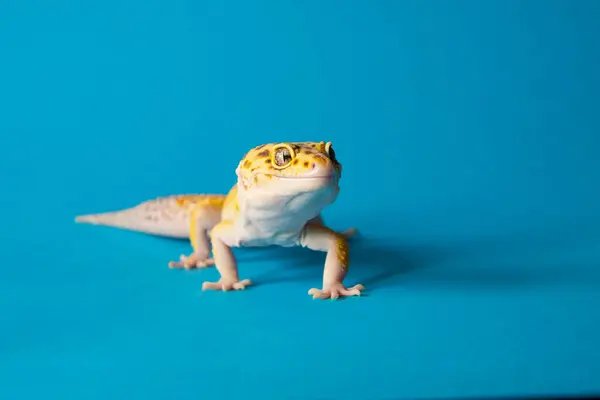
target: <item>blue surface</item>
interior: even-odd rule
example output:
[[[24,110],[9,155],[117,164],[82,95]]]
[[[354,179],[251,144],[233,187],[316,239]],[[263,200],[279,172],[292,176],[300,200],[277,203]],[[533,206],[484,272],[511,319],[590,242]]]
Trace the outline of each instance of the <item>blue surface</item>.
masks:
[[[588,1],[194,1],[5,1],[0,2],[0,173],[2,193],[0,291],[0,399],[213,398],[297,398],[366,399],[587,393],[600,390],[600,201],[599,32],[600,2]],[[294,249],[238,250],[242,277],[253,279],[257,286],[240,293],[201,293],[201,282],[216,278],[216,271],[188,272],[168,270],[166,262],[189,250],[187,243],[72,223],[76,214],[121,208],[158,195],[194,191],[222,192],[233,183],[236,162],[249,147],[268,141],[331,140],[345,168],[340,200],[324,214],[334,228],[358,227],[364,236],[353,242],[349,284],[364,283],[369,296],[334,302],[312,301],[306,291],[320,284],[323,256]]]

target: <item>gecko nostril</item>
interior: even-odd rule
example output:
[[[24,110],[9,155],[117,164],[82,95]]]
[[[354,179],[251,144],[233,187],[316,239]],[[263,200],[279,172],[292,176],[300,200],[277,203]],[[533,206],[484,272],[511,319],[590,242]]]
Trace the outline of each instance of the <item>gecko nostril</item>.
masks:
[[[312,169],[315,169],[316,168],[316,164],[314,163],[312,163]]]

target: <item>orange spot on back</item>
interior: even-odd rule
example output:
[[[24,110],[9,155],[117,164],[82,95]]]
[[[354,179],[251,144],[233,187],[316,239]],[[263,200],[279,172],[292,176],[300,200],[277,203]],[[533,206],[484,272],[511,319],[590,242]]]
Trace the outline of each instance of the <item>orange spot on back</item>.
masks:
[[[192,204],[197,205],[203,205],[222,206],[224,200],[224,196],[212,195],[186,195],[182,196],[179,196],[176,200],[178,206],[187,206]]]

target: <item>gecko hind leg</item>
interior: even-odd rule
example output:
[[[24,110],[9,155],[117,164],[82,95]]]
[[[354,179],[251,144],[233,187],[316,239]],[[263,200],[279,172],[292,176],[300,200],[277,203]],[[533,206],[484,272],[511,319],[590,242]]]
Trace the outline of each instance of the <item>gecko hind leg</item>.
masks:
[[[200,205],[190,211],[190,241],[194,251],[189,255],[180,255],[179,261],[173,261],[169,262],[169,268],[182,268],[186,269],[214,267],[215,262],[210,256],[211,245],[209,237],[209,233],[211,229],[219,223],[221,210],[220,207],[211,205]]]

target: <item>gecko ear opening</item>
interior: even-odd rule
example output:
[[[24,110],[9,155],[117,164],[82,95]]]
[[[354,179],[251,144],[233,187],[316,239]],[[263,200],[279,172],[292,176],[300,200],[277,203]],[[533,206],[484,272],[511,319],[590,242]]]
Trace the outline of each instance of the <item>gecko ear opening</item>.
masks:
[[[296,156],[295,152],[289,144],[283,143],[274,146],[271,157],[271,163],[275,169],[283,169],[289,166],[295,158]]]

